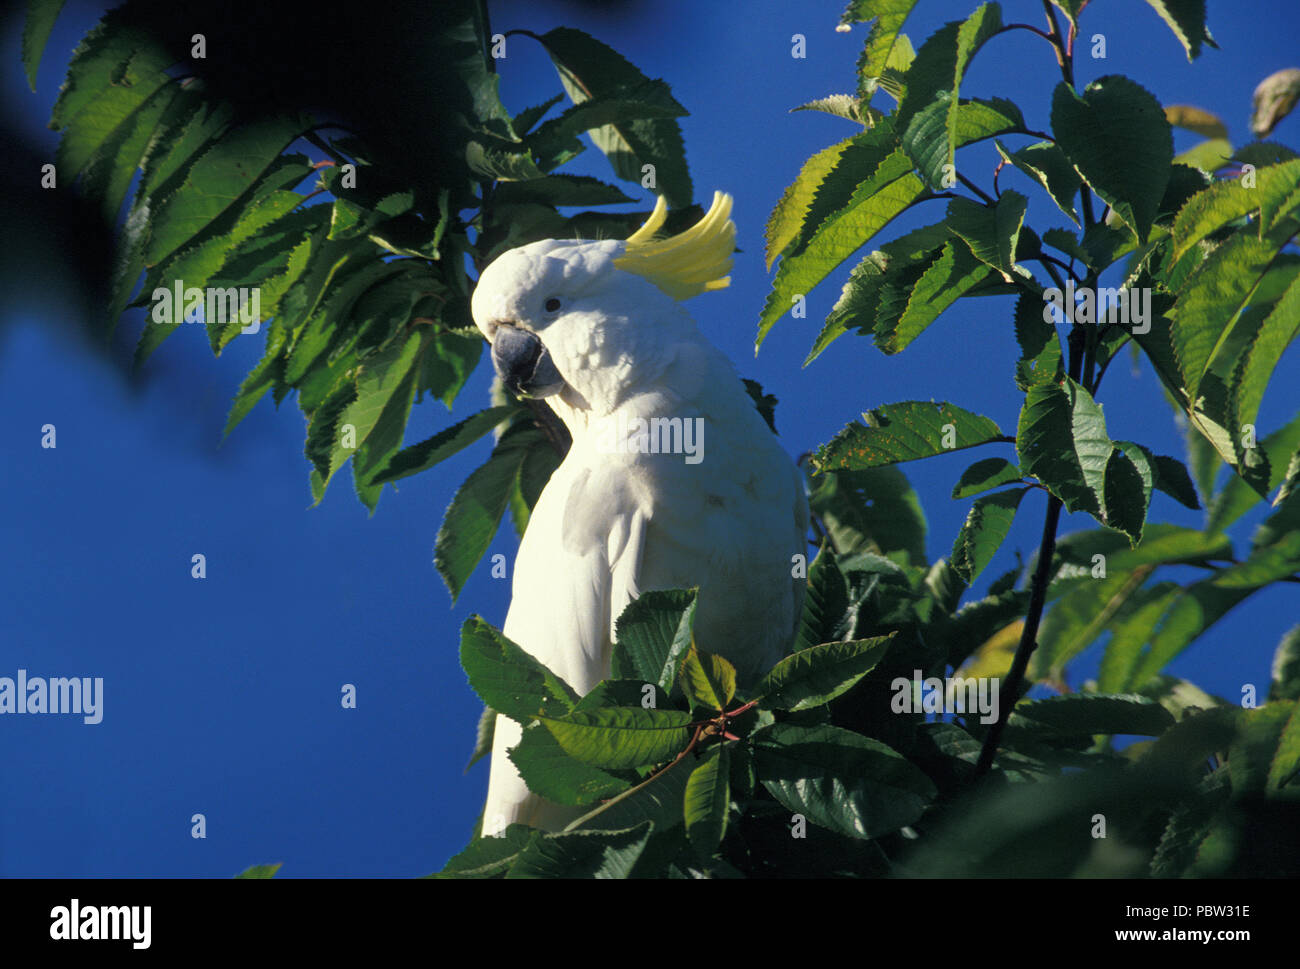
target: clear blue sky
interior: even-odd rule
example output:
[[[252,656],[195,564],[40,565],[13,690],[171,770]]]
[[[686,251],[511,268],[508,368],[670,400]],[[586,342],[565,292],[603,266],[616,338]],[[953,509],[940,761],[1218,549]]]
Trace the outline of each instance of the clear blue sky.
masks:
[[[215,361],[200,330],[181,329],[154,357],[134,385],[75,337],[65,290],[4,293],[0,351],[0,674],[103,676],[104,722],[91,726],[70,717],[5,716],[0,722],[0,875],[230,875],[253,863],[282,861],[284,876],[409,876],[436,870],[467,840],[486,787],[486,764],[462,775],[480,707],[457,663],[458,627],[473,612],[502,623],[508,587],[481,567],[454,608],[431,563],[434,535],[454,489],[487,454],[486,442],[387,494],[369,519],[342,476],[320,507],[310,509],[302,413],[289,401],[278,412],[265,400],[220,449],[225,413],[243,375],[260,355],[260,340],[240,341]],[[865,28],[837,34],[841,2],[699,3],[659,0],[605,13],[560,3],[492,3],[493,29],[580,26],[610,44],[652,76],[665,77],[692,115],[682,122],[698,200],[721,188],[733,193],[741,249],[730,290],[691,303],[700,326],[750,376],[780,398],[777,425],[792,456],[823,442],[864,409],[901,399],[946,399],[1014,428],[1020,401],[1009,380],[1016,356],[1008,300],[963,301],[898,358],[886,358],[859,337],[845,337],[807,370],[799,366],[854,259],[810,297],[808,320],[782,319],[755,360],[752,340],[769,279],[762,266],[762,228],[771,207],[809,154],[852,133],[846,121],[788,108],[826,94],[851,90]],[[1289,1],[1210,0],[1210,24],[1221,46],[1190,65],[1169,30],[1142,0],[1097,0],[1085,14],[1085,32],[1106,34],[1108,58],[1078,61],[1079,83],[1107,73],[1127,73],[1166,103],[1193,103],[1222,115],[1237,143],[1246,141],[1250,94],[1263,75],[1300,63],[1300,18]],[[1221,696],[1237,697],[1243,683],[1267,684],[1269,658],[1281,634],[1300,619],[1295,589],[1260,594],[1171,667]],[[1045,43],[1025,31],[997,37],[978,57],[962,93],[1015,98],[1033,127],[1046,128],[1055,67]],[[72,6],[58,23],[33,96],[21,76],[18,20],[5,24],[0,62],[5,100],[29,121],[31,142],[52,157],[56,136],[44,128],[72,47],[96,19],[92,5]],[[1182,456],[1182,443],[1148,367],[1134,371],[1126,357],[1109,372],[1102,394],[1111,435]],[[926,505],[931,556],[946,555],[969,505],[948,497],[969,453],[904,466]],[[547,57],[525,38],[513,38],[500,68],[506,105],[516,111],[560,89]],[[1005,547],[977,589],[1035,546],[1041,526],[1042,498],[1028,498]],[[1263,404],[1260,426],[1271,431],[1300,408],[1295,346]],[[967,15],[972,0],[924,0],[906,29],[917,44],[943,22]],[[441,404],[427,401],[413,413],[407,441],[421,440],[452,420]],[[963,153],[963,171],[985,185],[997,157],[990,142]],[[1013,174],[1001,181],[1034,197],[1029,220],[1040,229],[1065,221]],[[1194,526],[1200,517],[1157,495],[1152,516]],[[486,401],[486,368],[462,394],[458,415]],[[1041,24],[1038,2],[1010,0],[1004,18]],[[593,148],[571,170],[609,177],[606,162]],[[1291,117],[1274,136],[1300,146],[1300,117]],[[492,549],[513,558],[516,540],[507,527]],[[40,427],[57,425],[58,449],[40,448]],[[358,709],[340,708],[343,683],[357,685]],[[1232,531],[1240,545],[1262,515],[1259,509]],[[807,35],[807,58],[789,56],[793,33]],[[189,577],[194,553],[207,556],[207,579]],[[189,837],[194,813],[207,816],[207,839]],[[1072,670],[1075,683],[1096,670],[1091,653]],[[1063,531],[1092,527],[1076,515]],[[922,223],[913,218],[878,241]],[[1198,139],[1179,134],[1180,151]]]

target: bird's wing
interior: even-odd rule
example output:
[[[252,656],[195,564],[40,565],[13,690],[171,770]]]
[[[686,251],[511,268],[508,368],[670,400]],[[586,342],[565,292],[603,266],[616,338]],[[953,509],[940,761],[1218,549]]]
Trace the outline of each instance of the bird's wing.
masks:
[[[610,467],[582,463],[582,455],[572,450],[546,487],[532,513],[516,561],[511,605],[502,632],[584,695],[609,675],[613,622],[637,593],[637,579],[647,518],[623,476]],[[581,814],[584,810],[553,805],[530,793],[506,753],[521,741],[522,726],[502,715],[497,715],[483,830],[488,835],[500,833],[511,822],[555,830]]]

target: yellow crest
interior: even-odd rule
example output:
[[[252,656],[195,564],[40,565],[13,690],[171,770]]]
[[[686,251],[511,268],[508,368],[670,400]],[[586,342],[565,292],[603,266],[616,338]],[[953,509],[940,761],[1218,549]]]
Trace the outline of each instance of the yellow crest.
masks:
[[[729,284],[735,244],[735,225],[731,220],[732,196],[716,191],[710,209],[698,223],[677,235],[662,239],[652,238],[666,220],[667,208],[664,198],[660,196],[650,217],[627,241],[626,253],[614,260],[614,266],[646,278],[676,300],[684,300],[706,291],[726,288]]]

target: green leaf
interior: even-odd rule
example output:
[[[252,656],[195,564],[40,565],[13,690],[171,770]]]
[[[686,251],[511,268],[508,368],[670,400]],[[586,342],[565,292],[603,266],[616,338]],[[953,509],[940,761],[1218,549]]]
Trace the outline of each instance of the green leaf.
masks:
[[[736,692],[736,671],[734,666],[723,657],[702,652],[692,643],[681,662],[678,680],[684,693],[694,707],[720,712],[725,710]]]
[[[1001,157],[1041,185],[1048,193],[1059,209],[1077,225],[1082,225],[1074,206],[1074,200],[1080,188],[1081,177],[1065,154],[1055,143],[1047,141],[1039,142],[1010,153],[999,141],[995,145]],[[1045,233],[1044,240],[1050,241]]]
[[[800,619],[793,647],[796,653],[839,638],[845,625],[848,602],[848,585],[839,567],[835,553],[829,544],[824,542],[808,572],[807,582]]]
[[[962,198],[951,199],[948,208],[948,223],[953,232],[964,240],[977,258],[1001,273],[1006,281],[1010,281],[1012,272],[1017,272],[1015,252],[1028,204],[1027,198],[1011,190],[1004,191],[994,207]]]
[[[469,760],[463,770],[466,774],[474,764],[491,753],[494,739],[497,712],[485,704],[476,727],[475,743]]]
[[[616,187],[587,176],[567,174],[552,174],[541,178],[523,182],[503,182],[494,189],[492,199],[494,205],[513,205],[525,203],[535,203],[553,206],[580,206],[631,203],[631,198]]]
[[[458,490],[446,512],[435,543],[434,564],[455,600],[496,533],[521,463],[527,453],[525,448],[520,446],[519,434],[507,431],[500,439],[486,463],[471,473]]]
[[[1175,458],[1155,454],[1153,464],[1155,475],[1154,487],[1166,493],[1189,509],[1198,510],[1201,506],[1194,486],[1186,466]]]
[[[1023,474],[1016,465],[1003,458],[987,458],[976,462],[966,469],[953,489],[951,497],[957,499],[974,496],[1005,484],[1020,481]]]
[[[1008,723],[1008,734],[1024,730],[1060,735],[1083,734],[1131,734],[1158,736],[1175,723],[1172,715],[1157,702],[1136,694],[1106,695],[1075,693],[1034,701],[1025,701],[1017,704]]]
[[[1022,391],[1041,384],[1056,386],[1063,378],[1064,368],[1060,342],[1054,324],[1045,319],[1045,305],[1042,300],[1028,292],[1023,292],[1018,298],[1014,312],[1014,324],[1016,339],[1021,349],[1021,356],[1016,365],[1016,384]]]
[[[836,94],[808,102],[791,109],[791,113],[804,110],[815,110],[869,127],[873,125],[883,117],[882,113],[868,105],[864,105],[861,98],[846,94]]]
[[[1145,243],[1169,178],[1173,155],[1172,132],[1159,103],[1149,92],[1125,77],[1110,74],[1089,84],[1081,96],[1063,81],[1054,92],[1051,119],[1052,129],[1058,143],[1082,177],[1134,232],[1138,240]]]
[[[687,780],[684,798],[684,817],[688,839],[701,858],[709,858],[716,852],[726,831],[730,794],[729,772],[730,766],[729,747],[722,742],[706,748]]]
[[[1155,480],[1154,456],[1146,449],[1131,442],[1116,441],[1105,468],[1103,502],[1106,523],[1128,535],[1134,546],[1140,541]]]
[[[933,102],[915,114],[902,135],[902,144],[930,188],[936,191],[950,188],[956,176],[955,160],[949,152],[959,147],[997,135],[1025,129],[1025,122],[1019,109],[1013,102],[1003,99],[961,101],[954,110],[949,91],[940,91]]]
[[[863,414],[863,423],[851,423],[817,453],[815,462],[819,469],[864,469],[917,459],[997,441],[1003,436],[992,420],[947,403],[910,401],[881,406]]]
[[[591,132],[592,141],[607,156],[618,178],[639,183],[643,176],[642,165],[654,165],[658,189],[673,207],[686,206],[692,201],[693,191],[679,126],[672,118],[641,119],[602,125]],[[555,65],[566,91],[575,105],[591,99],[611,97],[625,90],[638,88],[650,80],[617,52],[581,31],[561,26],[535,38],[543,44]]]
[[[522,824],[510,824],[500,836],[475,839],[463,850],[448,861],[442,870],[433,876],[440,879],[455,878],[482,878],[503,876],[524,848],[543,837],[541,833]]]
[[[629,877],[645,849],[654,825],[647,823],[621,831],[582,831],[558,834],[547,834],[532,840],[522,849],[506,874],[506,878],[592,878],[601,879]]]
[[[21,49],[24,68],[31,91],[36,92],[36,76],[42,56],[55,22],[64,4],[63,0],[29,0],[24,24]]]
[[[390,457],[380,471],[371,479],[372,483],[380,484],[406,477],[426,470],[457,453],[480,439],[507,418],[513,409],[507,406],[496,406],[479,412],[439,432],[432,437],[403,449]]]
[[[850,328],[856,328],[862,335],[872,335],[883,351],[892,352],[903,348],[898,331],[902,316],[908,313],[908,331],[901,336],[909,342],[923,329],[928,314],[931,321],[954,299],[933,291],[935,283],[956,286],[965,282],[944,271],[954,269],[957,252],[947,253],[942,250],[954,243],[946,226],[941,223],[913,231],[869,254],[851,273],[804,365],[808,364],[832,342]],[[924,294],[914,301],[912,297],[921,277],[932,273]],[[967,251],[961,254],[963,266],[985,271]],[[883,312],[888,303],[889,313]]]
[[[1277,254],[1277,247],[1246,234],[1237,234],[1215,250],[1192,278],[1169,313],[1174,353],[1189,401],[1196,401],[1204,378],[1220,348],[1227,345],[1238,322],[1242,319],[1241,310],[1249,303],[1265,272]]]
[[[1294,532],[1274,545],[1258,550],[1245,562],[1219,570],[1210,577],[1187,587],[1170,605],[1134,672],[1131,682],[1140,684],[1160,671],[1199,636],[1230,610],[1259,589],[1290,574],[1300,567],[1300,532]]]
[[[1200,241],[1229,223],[1253,212],[1262,212],[1258,230],[1261,236],[1275,226],[1280,215],[1300,202],[1300,197],[1290,200],[1300,186],[1300,158],[1261,168],[1256,173],[1253,187],[1247,187],[1240,177],[1215,182],[1189,199],[1178,212],[1172,228],[1174,242],[1173,259],[1180,259]]]
[[[1269,490],[1270,469],[1267,464],[1254,461],[1242,444],[1241,429],[1256,422],[1260,406],[1271,376],[1287,348],[1300,332],[1300,276],[1297,276],[1257,329],[1252,333],[1233,370],[1228,389],[1229,403],[1227,422],[1229,427],[1239,432],[1234,438],[1238,459],[1237,470],[1263,494]]]
[[[266,879],[273,878],[278,871],[282,867],[282,863],[253,865],[234,877],[238,879]]]
[[[662,81],[645,80],[636,84],[621,87],[611,94],[578,100],[558,116],[544,122],[524,141],[543,170],[549,170],[569,158],[576,135],[593,129],[598,133],[603,129],[629,125],[652,119],[671,119],[688,113],[672,96],[668,85]]]
[[[811,822],[848,837],[866,839],[881,837],[917,820],[935,794],[934,786],[922,772],[887,745],[842,728],[831,726],[804,727],[779,722],[755,734],[755,764],[759,782],[788,810],[805,816]]]
[[[884,296],[899,296],[904,302],[882,299],[874,329],[875,344],[883,353],[895,354],[909,345],[955,301],[968,293],[988,277],[989,270],[961,242],[947,242],[934,260],[925,264],[919,276],[913,279],[912,267],[904,267],[901,275],[893,271],[886,273]]]
[[[1200,55],[1202,43],[1216,49],[1217,45],[1214,41],[1206,25],[1205,0],[1146,0],[1168,25],[1184,48],[1190,62]]]
[[[461,627],[460,660],[473,689],[488,706],[499,713],[526,725],[539,716],[562,716],[573,709],[578,697],[565,681],[477,615],[471,616]]]
[[[1271,671],[1270,701],[1283,700],[1300,700],[1300,624],[1289,630],[1282,638],[1274,654]]]
[[[521,137],[529,132],[539,120],[564,97],[564,93],[559,93],[540,104],[521,110],[512,120],[511,127]]]
[[[1294,701],[1274,701],[1259,708],[1241,710],[1236,736],[1228,751],[1228,768],[1233,794],[1238,797],[1249,793],[1276,792],[1284,788],[1294,791],[1300,776],[1300,706]]]
[[[838,167],[841,157],[856,140],[850,138],[817,152],[804,163],[798,176],[786,189],[770,215],[765,230],[765,242],[766,268],[770,271],[773,262],[799,237],[808,221],[808,214],[822,184]]]
[[[848,691],[880,662],[888,651],[895,633],[889,635],[845,642],[830,642],[801,649],[780,661],[755,688],[755,695],[762,698],[764,708],[796,712],[821,706]]]
[[[287,146],[311,126],[310,118],[285,116],[256,121],[236,130],[222,139],[194,162],[177,191],[160,202],[153,214],[153,230],[144,251],[146,265],[156,264],[199,233],[233,204],[275,160]]]
[[[966,582],[971,583],[987,566],[1008,534],[1020,501],[1030,489],[1020,488],[999,492],[977,499],[974,503],[954,543],[951,560],[953,568]]]
[[[884,74],[904,22],[919,0],[852,0],[842,15],[839,23],[846,24],[876,20],[868,35],[865,47],[857,62],[857,68],[860,79],[860,91],[867,97],[870,92],[870,82]]]
[[[1227,139],[1211,139],[1200,143],[1192,148],[1175,156],[1174,163],[1195,168],[1207,173],[1213,173],[1227,165],[1232,155],[1232,145]]]
[[[589,805],[614,796],[630,788],[631,783],[589,764],[584,763],[568,755],[548,729],[538,725],[524,729],[520,743],[508,752],[508,756],[532,792],[552,802],[565,805]]]
[[[386,435],[381,423],[389,424],[384,443],[376,442],[381,448],[395,438],[399,444],[414,393],[414,366],[425,336],[417,331],[409,334],[405,340],[393,342],[383,350],[369,358],[359,369],[355,384],[357,396],[338,417],[337,431],[318,454],[308,452],[323,480],[321,493],[334,472],[351,456],[355,465],[369,466],[374,460],[366,460],[368,447],[373,449],[372,434],[379,440]],[[389,413],[389,404],[399,405]]]
[[[667,832],[682,824],[685,787],[693,766],[693,758],[685,758],[657,772],[636,786],[610,799],[568,825],[566,831],[600,828],[605,829],[634,826],[648,820],[653,823],[656,831]]]
[[[1207,529],[1213,531],[1225,530],[1261,500],[1261,493],[1243,477],[1233,476],[1209,506],[1210,513]],[[1265,494],[1283,482],[1288,458],[1300,445],[1300,414],[1283,426],[1257,443],[1257,449],[1263,453],[1269,469],[1269,477]]]
[[[834,269],[922,195],[924,184],[911,172],[912,162],[897,145],[890,125],[883,122],[854,139],[853,150],[844,150],[835,169],[822,180],[820,190],[804,217],[804,225],[815,226],[805,237],[801,236],[783,257],[761,315],[756,345],[760,345],[775,322],[792,308],[796,297],[805,296]],[[852,187],[851,195],[841,202],[844,187]]]
[[[920,49],[907,74],[907,90],[897,110],[896,125],[899,132],[905,132],[914,117],[931,105],[943,91],[948,95],[947,137],[940,164],[953,164],[956,141],[955,118],[958,108],[961,83],[968,66],[980,48],[1002,29],[1000,6],[996,3],[984,3],[963,22],[952,22],[930,36]]]
[[[541,720],[567,754],[587,764],[608,769],[623,769],[656,764],[671,760],[688,746],[692,735],[690,714],[681,710],[620,707],[601,707],[590,710],[577,711],[563,717],[542,716]]]
[[[1033,385],[1029,390],[1020,417],[1016,444],[1022,470],[1038,479],[1072,511],[1088,511],[1101,521],[1103,514],[1104,474],[1113,448],[1106,431],[1102,410],[1084,388],[1067,377],[1064,387],[1050,383]]]
[[[856,471],[827,472],[817,475],[810,498],[810,507],[825,526],[835,548],[845,555],[863,551],[874,551],[887,556],[902,556],[901,560],[919,567],[928,561],[925,552],[927,524],[919,499],[903,474],[894,466]]]
[[[621,678],[639,678],[656,686],[667,695],[675,680],[680,660],[693,645],[693,627],[698,593],[694,590],[651,590],[642,594],[627,606],[616,622],[616,640],[612,656],[613,676]]]

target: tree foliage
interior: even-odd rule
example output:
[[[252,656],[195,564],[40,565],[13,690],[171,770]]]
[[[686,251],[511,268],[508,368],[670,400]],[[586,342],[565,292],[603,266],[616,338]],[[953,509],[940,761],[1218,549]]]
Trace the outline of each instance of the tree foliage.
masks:
[[[1072,47],[1086,3],[1053,0],[1043,37],[1062,68],[1042,131],[1010,100],[975,98],[964,76],[1014,25],[990,2],[914,46],[902,29],[917,0],[853,0],[843,22],[870,24],[855,91],[808,103],[855,126],[847,138],[813,154],[774,208],[765,234],[773,286],[758,321],[759,346],[792,305],[866,247],[809,353],[809,361],[852,332],[896,356],[968,296],[1015,295],[1009,326],[1022,353],[1006,383],[1023,403],[1014,429],[950,402],[877,403],[817,451],[805,467],[818,544],[794,650],[754,686],[693,641],[694,591],[647,591],[620,617],[610,678],[584,697],[478,616],[462,628],[461,663],[481,699],[525,728],[510,756],[533,791],[586,812],[560,833],[511,826],[501,838],[473,838],[438,877],[913,875],[947,874],[1180,876],[1292,873],[1300,869],[1300,666],[1294,629],[1278,647],[1269,695],[1238,706],[1168,674],[1166,667],[1226,614],[1271,584],[1300,582],[1300,414],[1275,429],[1255,426],[1273,370],[1300,328],[1300,156],[1276,143],[1230,144],[1223,122],[1190,105],[1164,106],[1135,80],[1113,74],[1076,87]],[[697,217],[672,92],[595,39],[568,27],[509,39],[540,43],[556,65],[561,91],[512,117],[499,101],[484,8],[457,1],[431,42],[450,68],[454,150],[429,178],[403,180],[378,161],[385,148],[308,111],[247,117],[197,76],[175,77],[179,53],[129,12],[110,12],[79,46],[50,123],[62,132],[58,169],[114,218],[125,210],[111,321],[129,307],[151,308],[169,287],[258,287],[264,354],[232,404],[228,432],[269,392],[277,404],[293,392],[308,422],[306,449],[315,499],[349,461],[357,497],[373,511],[386,484],[429,469],[497,428],[495,449],[458,490],[438,535],[436,564],[456,596],[508,511],[519,531],[567,443],[544,411],[505,398],[419,443],[402,446],[412,405],[427,393],[450,408],[480,359],[482,343],[468,316],[472,274],[503,250],[541,238],[626,235],[646,213],[563,210],[631,201],[613,184],[561,171],[590,137],[624,181],[653,172],[680,225]],[[1146,359],[1190,433],[1187,462],[1109,435],[1100,396],[1104,373],[1126,344]],[[898,465],[965,448],[983,450],[952,488],[971,507],[947,559],[928,560],[926,515]],[[963,168],[966,146],[986,140],[1073,228],[1031,226],[1027,195],[974,181]],[[972,590],[1019,516],[1032,513],[1045,503],[1043,541],[1030,562]],[[1201,4],[1149,0],[1191,59],[1213,44]],[[30,78],[60,3],[34,0],[23,45]],[[1177,527],[1151,518],[1162,495],[1205,512],[1202,528]],[[1275,509],[1239,551],[1224,530],[1270,497]],[[1104,641],[1099,680],[1068,689],[1070,661]],[[252,327],[197,311],[216,354]],[[136,354],[142,362],[182,323],[179,316],[147,324]],[[934,222],[888,241],[876,241],[901,214],[933,211]],[[1091,515],[1097,527],[1057,538],[1062,510]],[[1172,126],[1199,132],[1206,143],[1176,157]]]

